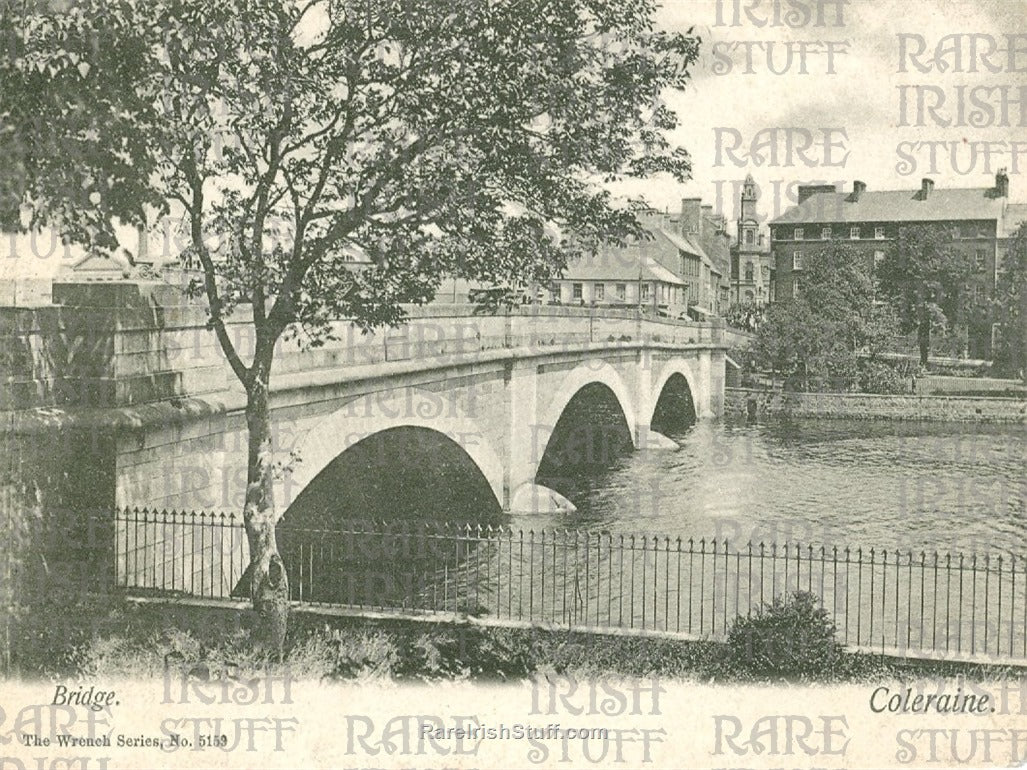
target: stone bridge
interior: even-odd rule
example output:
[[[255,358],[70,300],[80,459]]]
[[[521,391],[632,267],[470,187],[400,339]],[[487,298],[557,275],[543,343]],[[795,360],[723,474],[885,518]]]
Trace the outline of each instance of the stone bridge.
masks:
[[[572,399],[589,385],[599,389],[619,407],[636,448],[674,445],[651,427],[655,408],[668,386],[685,387],[699,419],[717,416],[723,408],[724,364],[723,328],[717,322],[693,323],[646,317],[635,311],[528,305],[495,315],[478,314],[469,306],[435,305],[414,309],[406,326],[366,335],[345,321],[334,324],[334,339],[312,350],[295,337],[278,345],[272,379],[272,412],[276,454],[296,460],[275,486],[278,510],[287,513],[291,502],[343,452],[371,436],[400,427],[422,428],[445,436],[473,461],[500,506],[507,510],[551,510],[568,504],[561,496],[535,484],[535,477],[554,430]],[[55,284],[54,306],[28,311],[5,311],[6,346],[20,349],[24,376],[9,378],[0,394],[0,406],[16,431],[56,421],[74,432],[90,431],[94,455],[106,465],[96,484],[109,486],[97,497],[115,506],[240,511],[246,474],[245,397],[206,324],[204,307],[184,300],[180,291],[158,283]],[[229,327],[245,357],[250,327],[239,317]]]

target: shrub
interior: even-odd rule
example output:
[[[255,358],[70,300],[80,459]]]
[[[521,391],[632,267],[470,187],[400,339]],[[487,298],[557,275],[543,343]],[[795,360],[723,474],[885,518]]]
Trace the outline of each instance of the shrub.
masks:
[[[750,616],[738,616],[728,634],[728,656],[730,664],[742,672],[758,675],[810,678],[838,673],[842,663],[842,647],[836,640],[836,627],[825,609],[820,607],[818,597],[808,592],[797,592],[789,599],[776,598],[771,604],[762,606]]]
[[[907,394],[912,392],[912,379],[913,373],[902,367],[898,367],[879,361],[869,361],[864,364],[862,375],[862,384],[864,392],[878,394]]]

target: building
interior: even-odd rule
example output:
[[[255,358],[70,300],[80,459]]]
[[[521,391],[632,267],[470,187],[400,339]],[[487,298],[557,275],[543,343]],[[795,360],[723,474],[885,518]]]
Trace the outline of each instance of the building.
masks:
[[[664,263],[673,262],[668,256],[676,251],[676,247],[658,227],[650,231],[651,239],[632,241],[622,248],[603,246],[596,254],[570,263],[563,276],[550,286],[548,300],[562,304],[606,306],[647,309],[655,313],[680,314],[686,310],[687,284],[679,274]]]
[[[903,226],[930,224],[948,228],[956,235],[955,245],[975,267],[974,277],[966,288],[975,304],[982,304],[994,295],[1000,264],[1000,251],[1017,225],[1012,221],[1022,214],[1023,206],[1009,204],[1009,180],[1004,169],[996,174],[994,187],[978,188],[936,189],[933,180],[924,178],[918,190],[870,191],[864,182],[856,180],[848,193],[829,185],[799,186],[797,204],[771,222],[771,251],[775,266],[775,296],[779,301],[795,296],[802,286],[804,257],[829,242],[840,244],[856,258],[864,259],[871,269],[885,258]],[[983,322],[969,328],[969,354],[973,359],[990,357],[991,325]]]
[[[746,178],[742,187],[737,225],[736,242],[732,245],[730,255],[730,302],[734,304],[762,306],[773,301],[773,263],[769,244],[761,227],[757,209],[759,194],[758,188],[750,173]]]
[[[728,289],[729,238],[722,217],[713,215],[711,206],[703,206],[700,198],[683,199],[681,212],[677,215],[651,210],[640,213],[639,219],[647,233],[647,238],[632,240],[623,246],[603,245],[596,255],[572,262],[559,280],[550,287],[547,299],[565,304],[621,306],[647,308],[653,312],[674,316],[688,315],[698,319],[719,314],[726,308]]]
[[[711,263],[711,273],[710,308],[717,315],[723,315],[730,305],[730,282],[731,238],[727,228],[726,218],[720,214],[714,214],[712,205],[701,205],[701,215],[700,240],[702,248]]]

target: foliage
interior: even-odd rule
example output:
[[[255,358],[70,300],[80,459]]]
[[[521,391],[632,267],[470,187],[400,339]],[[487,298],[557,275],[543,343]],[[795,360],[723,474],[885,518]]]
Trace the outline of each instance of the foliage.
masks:
[[[914,225],[900,228],[895,247],[888,252],[878,268],[878,275],[881,291],[895,309],[903,332],[917,331],[921,366],[927,366],[932,332],[960,319],[966,311],[964,286],[971,273],[970,261],[955,248],[952,229],[938,225]]]
[[[875,284],[868,265],[852,258],[842,247],[831,246],[806,256],[802,291],[796,296],[769,306],[764,324],[759,325],[753,347],[758,367],[772,370],[785,377],[787,388],[798,390],[818,390],[851,389],[860,383],[861,357],[874,357],[891,334],[893,322],[887,309],[875,303]]]
[[[916,370],[902,362],[895,364],[879,361],[865,361],[861,367],[861,390],[866,393],[883,394],[908,394],[912,392],[912,379]]]
[[[133,603],[111,596],[54,598],[46,613],[28,617],[23,646],[19,650],[18,672],[30,678],[150,678],[163,676],[166,666],[196,682],[241,681],[265,674],[302,681],[384,679],[430,681],[461,679],[510,680],[556,673],[577,678],[646,677],[709,681],[766,682],[796,675],[754,669],[727,644],[709,640],[690,642],[662,638],[607,635],[544,628],[524,629],[402,621],[375,621],[300,614],[294,618],[286,660],[278,663],[256,653],[248,643],[247,617],[236,610],[156,603]],[[878,681],[892,676],[965,674],[975,679],[1009,676],[1008,668],[909,660],[896,667],[876,656],[846,653],[828,670],[803,674],[814,681]],[[54,616],[65,619],[64,633],[55,632]]]
[[[842,648],[835,638],[836,628],[827,611],[820,606],[817,596],[806,592],[796,592],[789,600],[777,598],[770,604],[760,608],[750,616],[739,616],[730,629],[727,642],[730,660],[743,670],[757,675],[794,676],[806,677],[830,674],[842,665]]]
[[[998,325],[998,335],[996,348],[994,352],[995,374],[1027,378],[1027,222],[1020,225],[1014,236],[1002,263],[995,300],[995,321]]]
[[[192,289],[206,296],[210,324],[232,369],[246,390],[249,455],[244,515],[250,547],[252,596],[270,642],[283,651],[289,581],[275,543],[273,502],[274,464],[270,420],[270,375],[276,342],[284,336],[315,346],[331,336],[332,320],[349,317],[366,329],[402,321],[402,304],[427,302],[447,274],[501,290],[549,281],[573,256],[641,232],[632,210],[616,208],[597,181],[665,173],[683,181],[691,171],[689,155],[666,140],[678,119],[659,99],[665,89],[683,89],[698,52],[698,38],[654,29],[655,0],[501,0],[489,3],[437,0],[416,4],[392,0],[80,0],[70,6],[19,0],[0,7],[0,32],[8,47],[0,63],[0,151],[0,203],[7,221],[30,229],[48,227],[96,252],[115,249],[119,225],[145,225],[162,215],[181,220],[187,244],[181,258],[197,269]],[[239,351],[227,330],[228,316],[235,311],[253,326],[252,356]]]
[[[499,287],[547,280],[576,252],[638,231],[631,211],[614,209],[593,178],[668,172],[683,180],[691,170],[688,157],[663,137],[678,121],[657,97],[664,88],[683,88],[698,50],[697,38],[654,31],[652,0],[470,3],[442,0],[411,6],[389,0],[176,2],[83,0],[65,12],[43,12],[44,3],[8,4],[2,20],[15,51],[3,67],[5,156],[17,158],[19,194],[30,227],[53,225],[66,237],[104,250],[116,247],[115,222],[139,224],[158,211],[182,214],[188,224],[190,255],[202,265],[214,324],[236,305],[249,303],[263,337],[297,322],[315,339],[327,333],[330,320],[347,316],[369,325],[394,322],[402,316],[401,302],[428,300],[442,274],[453,273]]]

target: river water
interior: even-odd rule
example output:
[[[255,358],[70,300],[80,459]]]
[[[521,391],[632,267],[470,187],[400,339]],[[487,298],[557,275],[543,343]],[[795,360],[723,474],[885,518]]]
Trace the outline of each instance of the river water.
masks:
[[[513,526],[562,526],[619,533],[645,533],[671,537],[728,539],[732,546],[763,542],[898,549],[1027,554],[1027,445],[1024,425],[992,426],[888,421],[784,420],[752,424],[726,421],[697,423],[672,436],[682,447],[678,450],[643,450],[622,454],[604,471],[576,477],[571,485],[577,513],[541,522],[535,517],[514,517]]]

